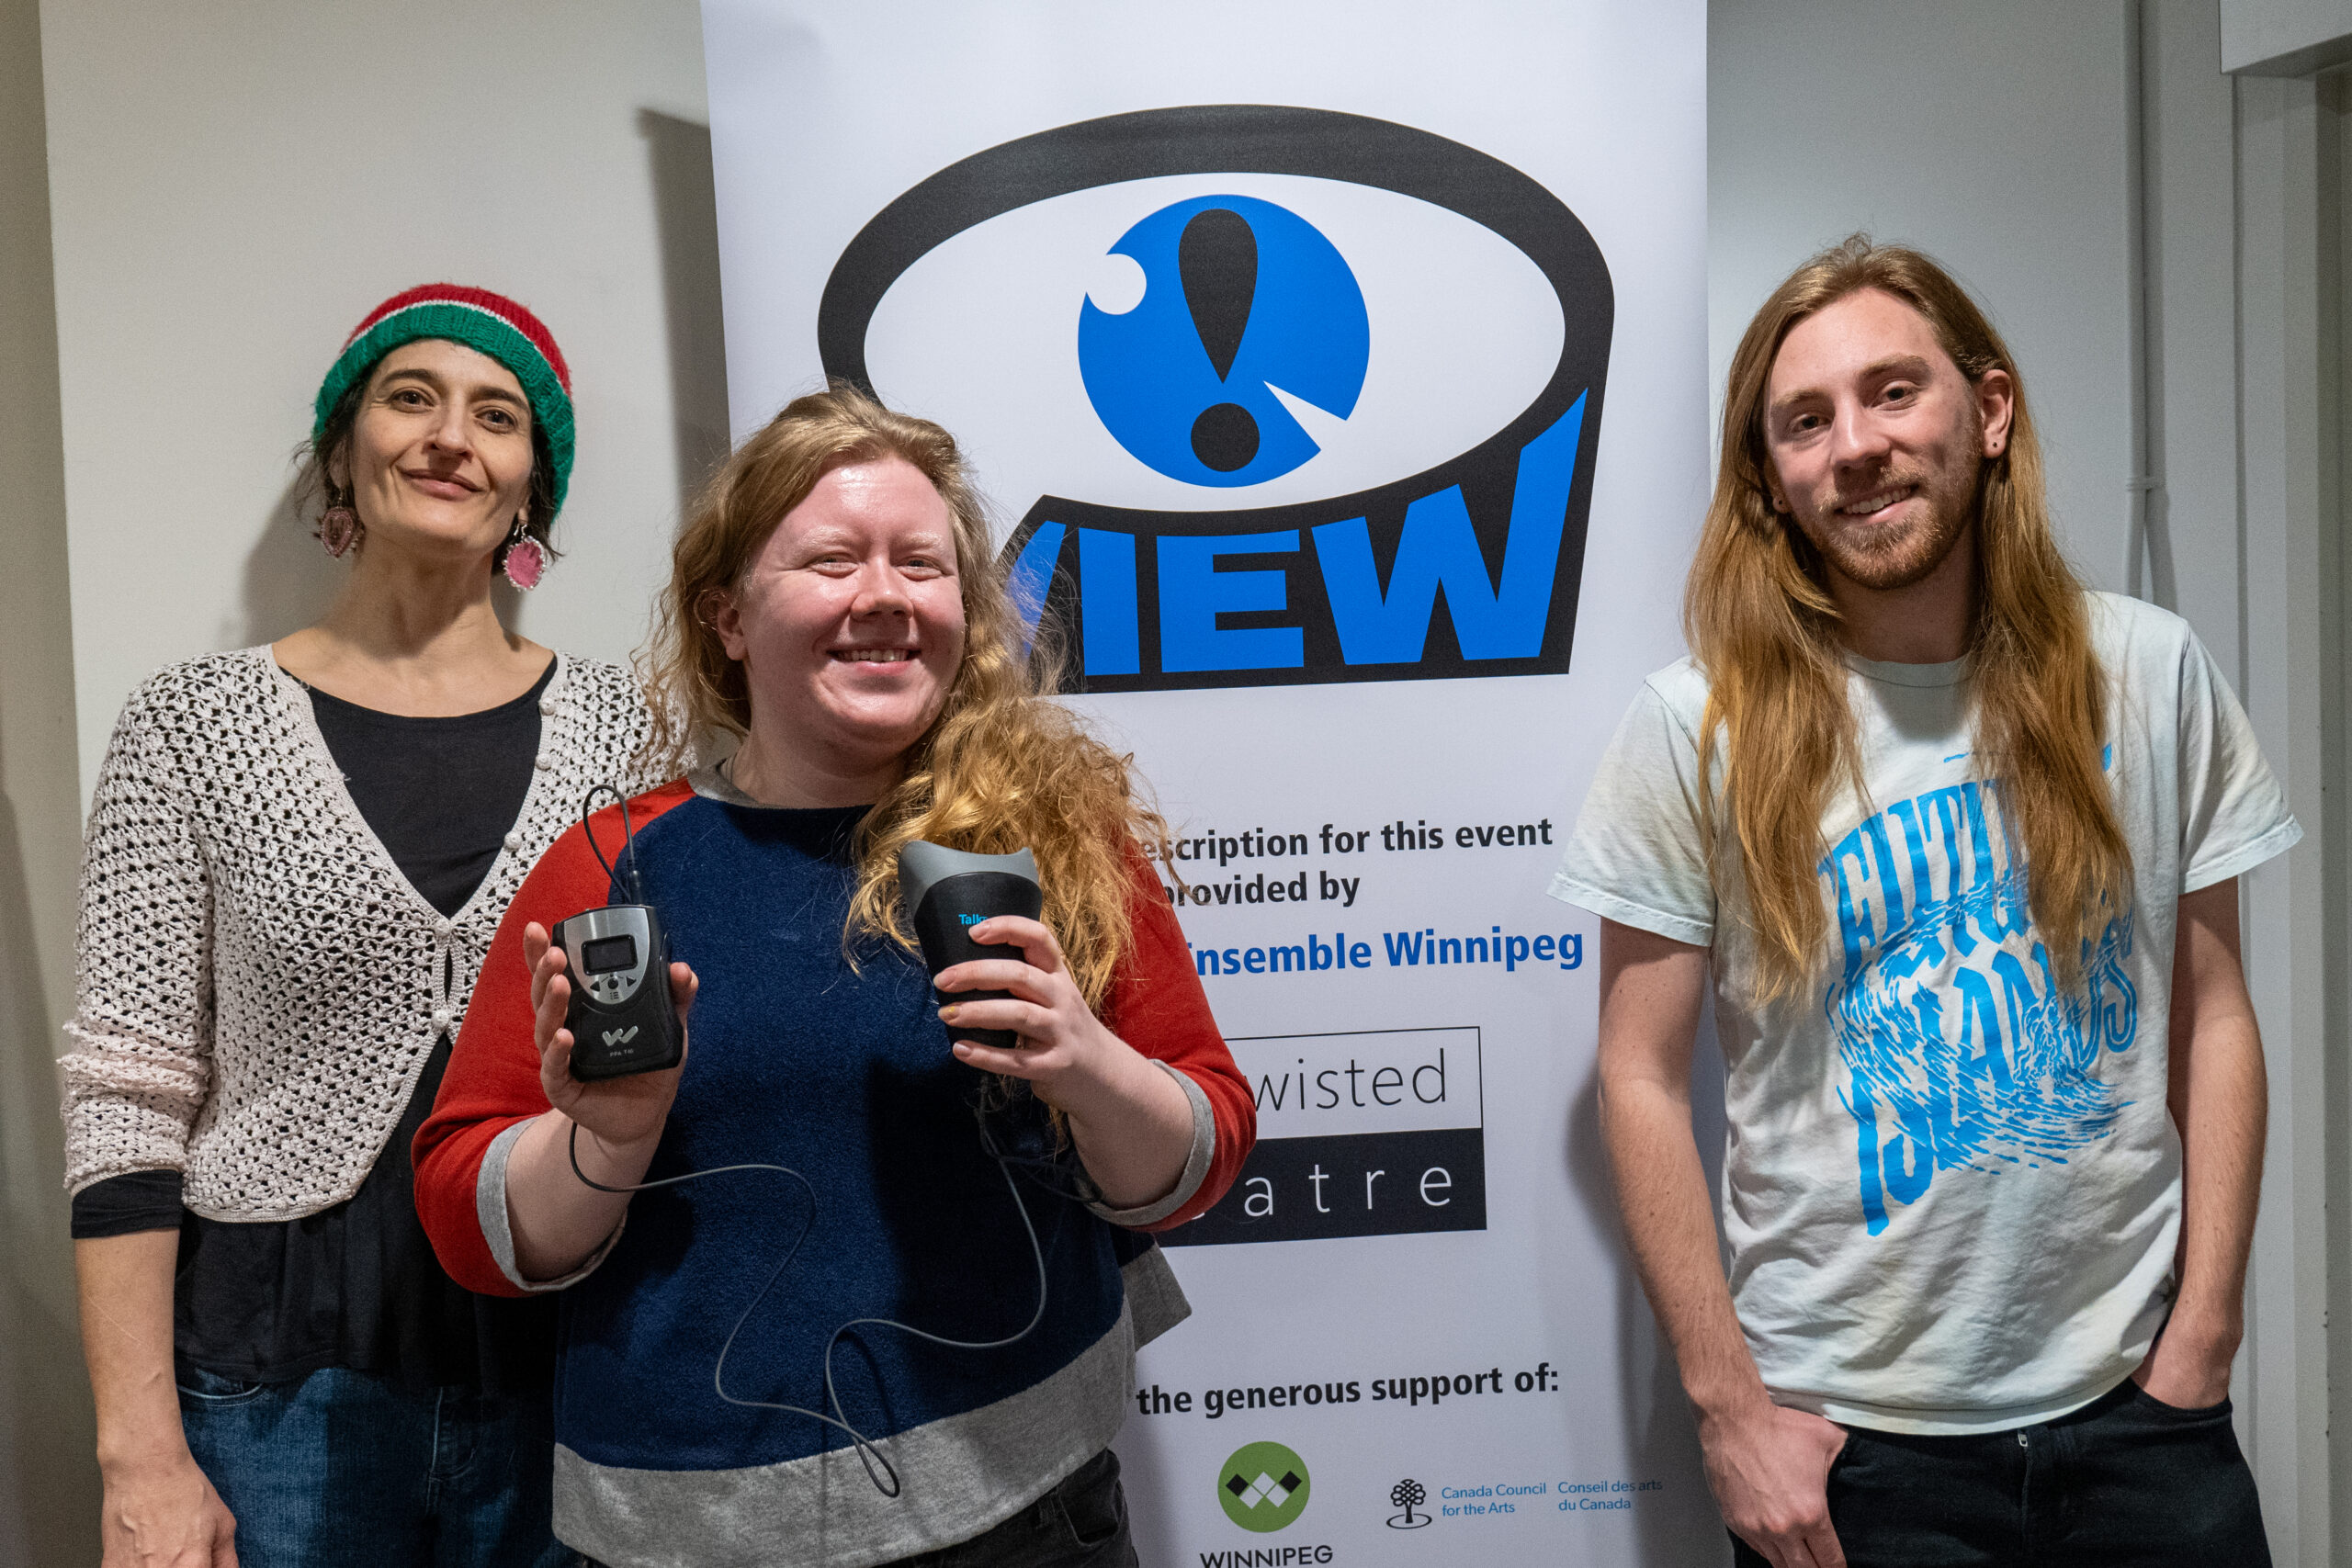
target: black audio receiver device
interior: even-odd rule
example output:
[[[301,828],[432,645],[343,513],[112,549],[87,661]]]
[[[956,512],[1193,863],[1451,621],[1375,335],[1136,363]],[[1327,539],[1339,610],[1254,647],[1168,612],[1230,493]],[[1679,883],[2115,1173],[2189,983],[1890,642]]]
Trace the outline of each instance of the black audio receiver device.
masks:
[[[552,940],[565,951],[571,990],[564,1024],[573,1037],[570,1071],[576,1079],[592,1081],[673,1067],[683,1059],[683,1038],[669,980],[670,953],[658,912],[644,901],[626,800],[620,802],[626,843],[622,873],[615,874],[588,822],[597,796],[619,793],[610,785],[598,785],[582,804],[582,830],[612,884],[625,887],[635,901],[590,909],[556,923]]]
[[[956,964],[992,958],[1024,959],[1021,948],[1008,944],[982,944],[970,938],[969,930],[990,917],[1012,915],[1035,919],[1042,914],[1043,897],[1033,853],[1026,848],[1004,855],[979,855],[919,840],[904,845],[899,856],[901,899],[933,977]],[[994,1048],[1012,1049],[1018,1042],[1013,1031],[953,1027],[954,1036]],[[933,988],[934,1000],[940,1003],[1003,999],[1011,993],[996,989],[943,994]]]

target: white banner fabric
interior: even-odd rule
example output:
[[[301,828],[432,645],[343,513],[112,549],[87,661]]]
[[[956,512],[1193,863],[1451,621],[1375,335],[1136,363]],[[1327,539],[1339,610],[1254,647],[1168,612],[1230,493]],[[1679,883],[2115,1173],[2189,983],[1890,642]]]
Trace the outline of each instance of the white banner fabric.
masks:
[[[831,373],[956,432],[999,512],[1018,588],[1069,626],[1086,707],[1142,767],[1176,829],[1178,862],[1163,868],[1216,1014],[1259,1097],[1260,1143],[1239,1183],[1211,1215],[1164,1238],[1194,1314],[1141,1354],[1135,1408],[1118,1445],[1144,1562],[1230,1568],[1313,1563],[1691,1564],[1727,1556],[1679,1393],[1619,1242],[1594,1106],[1596,920],[1543,893],[1600,752],[1643,675],[1679,655],[1678,593],[1706,490],[1704,6],[1699,3],[1149,5],[1034,0],[979,6],[705,0],[731,407],[740,439]]]

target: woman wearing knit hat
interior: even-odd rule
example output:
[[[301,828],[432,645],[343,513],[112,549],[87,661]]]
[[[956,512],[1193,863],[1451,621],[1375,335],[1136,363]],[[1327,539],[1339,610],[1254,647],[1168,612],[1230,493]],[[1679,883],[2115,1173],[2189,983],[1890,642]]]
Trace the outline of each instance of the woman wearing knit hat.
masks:
[[[105,1568],[554,1563],[563,1560],[548,1531],[550,1303],[492,1302],[457,1287],[435,1263],[414,1213],[410,1143],[434,1097],[487,945],[524,874],[598,783],[632,792],[669,775],[645,757],[650,725],[638,682],[620,667],[553,654],[500,624],[493,578],[536,585],[570,474],[574,439],[569,371],[548,329],[516,302],[485,291],[436,284],[387,299],[355,330],[321,386],[303,469],[322,545],[351,569],[325,618],[271,645],[194,659],[162,670],[132,694],[114,731],[89,820],[83,876],[78,998],[64,1064],[69,1188],[105,1488]]]

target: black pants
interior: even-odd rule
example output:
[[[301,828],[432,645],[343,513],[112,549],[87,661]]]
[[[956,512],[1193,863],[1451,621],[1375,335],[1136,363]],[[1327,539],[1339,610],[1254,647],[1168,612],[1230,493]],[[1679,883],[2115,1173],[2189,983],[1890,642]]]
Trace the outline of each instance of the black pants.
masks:
[[[2232,1431],[2230,1404],[2188,1411],[2157,1403],[2129,1381],[2091,1404],[2049,1423],[1969,1437],[1917,1437],[1855,1428],[1829,1473],[1827,1493],[1831,1519],[1851,1568],[2266,1568],[2270,1562],[2253,1477]],[[1736,1540],[1736,1562],[1743,1568],[1760,1568],[1769,1560]]]
[[[1117,1457],[1108,1449],[1082,1465],[1052,1491],[1002,1523],[971,1540],[900,1561],[889,1568],[1137,1568],[1138,1560],[1131,1540]],[[583,1555],[580,1568],[604,1568]]]

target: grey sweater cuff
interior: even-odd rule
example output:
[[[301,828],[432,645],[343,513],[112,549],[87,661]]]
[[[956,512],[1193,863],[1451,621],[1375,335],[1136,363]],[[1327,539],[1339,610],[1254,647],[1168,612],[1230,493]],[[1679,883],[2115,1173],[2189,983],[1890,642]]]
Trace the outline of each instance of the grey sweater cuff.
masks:
[[[1193,1115],[1193,1137],[1186,1163],[1173,1189],[1162,1198],[1138,1207],[1118,1211],[1098,1202],[1087,1205],[1091,1212],[1111,1224],[1129,1228],[1151,1224],[1177,1212],[1196,1194],[1206,1176],[1215,1152],[1216,1128],[1212,1110],[1204,1091],[1189,1076],[1163,1062],[1154,1063],[1174,1078],[1185,1092]]]
[[[483,1158],[477,1182],[477,1213],[488,1247],[505,1279],[517,1288],[532,1294],[561,1291],[580,1281],[599,1266],[616,1243],[626,1224],[626,1213],[605,1240],[578,1269],[560,1278],[548,1280],[526,1280],[517,1266],[506,1200],[506,1172],[513,1147],[532,1122],[526,1121],[514,1124],[496,1136]]]

